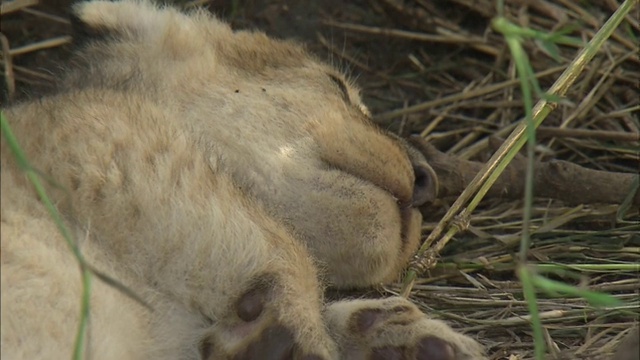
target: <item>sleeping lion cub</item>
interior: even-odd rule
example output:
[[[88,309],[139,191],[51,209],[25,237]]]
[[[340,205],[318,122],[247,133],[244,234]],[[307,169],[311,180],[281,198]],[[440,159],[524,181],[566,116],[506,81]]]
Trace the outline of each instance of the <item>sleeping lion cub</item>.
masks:
[[[88,359],[431,359],[483,359],[478,343],[425,316],[411,302],[401,298],[323,302],[323,289],[364,287],[396,279],[419,243],[421,217],[416,207],[434,195],[432,176],[422,157],[401,140],[373,126],[356,90],[338,71],[317,61],[299,46],[254,32],[236,31],[201,11],[189,14],[139,1],[92,1],[75,6],[76,19],[87,39],[55,95],[5,109],[5,115],[31,163],[44,177],[48,191],[88,262],[135,292],[148,307],[98,280],[93,281],[87,347]],[[77,262],[2,138],[2,200],[2,359],[70,359],[80,312],[81,284]]]

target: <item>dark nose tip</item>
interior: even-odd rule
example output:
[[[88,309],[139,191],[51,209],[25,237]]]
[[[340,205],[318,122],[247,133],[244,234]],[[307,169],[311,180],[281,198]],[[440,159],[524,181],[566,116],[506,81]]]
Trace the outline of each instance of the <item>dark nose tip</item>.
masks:
[[[434,170],[425,162],[421,161],[419,162],[413,163],[414,177],[415,175],[412,203],[413,207],[418,207],[434,201],[437,197],[438,189],[437,177]]]

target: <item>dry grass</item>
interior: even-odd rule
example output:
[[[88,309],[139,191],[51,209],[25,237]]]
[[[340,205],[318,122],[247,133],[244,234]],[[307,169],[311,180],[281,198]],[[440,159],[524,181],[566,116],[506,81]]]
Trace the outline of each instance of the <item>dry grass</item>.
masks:
[[[378,78],[379,99],[391,105],[377,111],[377,122],[405,133],[419,133],[441,149],[464,158],[486,159],[490,154],[488,135],[507,136],[523,113],[520,91],[513,64],[503,39],[488,28],[495,13],[493,1],[453,1],[454,5],[435,2],[409,1],[400,6],[396,1],[380,0],[375,2],[388,15],[386,24],[359,24],[330,21],[331,25],[379,42],[406,41],[405,53],[394,52],[395,61],[378,68],[369,63],[362,71],[374,73]],[[633,208],[620,218],[618,205],[590,205],[568,207],[556,201],[540,199],[533,208],[533,239],[529,260],[567,271],[554,271],[550,277],[579,287],[613,294],[626,305],[599,310],[580,298],[539,294],[539,308],[542,317],[549,358],[607,358],[620,334],[638,320],[640,280],[637,265],[640,258],[640,229],[638,209]],[[435,312],[484,339],[494,358],[532,358],[533,346],[527,306],[519,280],[515,274],[522,230],[522,203],[491,199],[472,215],[470,229],[448,245],[437,268],[417,282],[412,297],[428,311]],[[567,94],[568,103],[562,106],[545,121],[546,136],[538,144],[539,158],[567,160],[591,168],[610,171],[638,173],[640,126],[637,116],[639,105],[638,39],[637,5],[634,16],[630,15]],[[573,24],[577,25],[571,36],[589,40],[617,6],[617,2],[607,1],[603,8],[583,8],[569,1],[540,2],[508,1],[507,16],[517,24],[548,32]],[[543,88],[547,88],[578,51],[576,47],[560,46],[561,62],[556,62],[534,41],[525,44]],[[425,223],[425,234],[431,230],[443,212],[429,215],[433,223]],[[610,132],[616,133],[616,138],[603,136]]]
[[[351,2],[342,10],[321,9],[316,16],[324,22],[324,32],[307,41],[356,75],[378,124],[403,134],[418,133],[443,151],[466,159],[485,160],[492,154],[488,135],[506,136],[523,115],[521,95],[513,63],[503,38],[490,29],[490,21],[496,14],[494,0],[423,1],[372,0]],[[533,207],[531,261],[542,265],[538,269],[551,271],[550,277],[579,287],[612,294],[625,304],[614,308],[595,308],[580,298],[538,294],[549,358],[599,359],[611,353],[615,344],[640,317],[640,217],[638,208],[621,209],[617,204],[593,204],[570,207],[552,199],[538,199]],[[485,343],[494,359],[531,359],[533,348],[528,309],[519,280],[515,275],[523,218],[522,202],[488,198],[471,216],[468,231],[458,234],[442,253],[438,266],[416,282],[411,297],[428,312],[450,321]],[[540,131],[536,154],[542,159],[563,159],[594,169],[637,174],[640,168],[640,123],[638,119],[640,71],[638,45],[640,9],[637,5],[567,94],[566,102],[548,117]],[[33,7],[33,1],[21,0],[3,5],[2,54],[5,83],[9,93],[47,87],[52,75],[40,69],[42,63],[58,56],[70,30],[55,2],[48,7]],[[506,16],[515,23],[548,32],[575,25],[569,36],[589,40],[620,3],[615,0],[605,0],[598,3],[566,0],[528,1],[506,0]],[[540,45],[530,40],[524,44],[543,89],[548,87],[580,49],[574,46],[559,46],[560,62],[555,61]],[[443,199],[425,210],[424,234],[429,233],[453,199]],[[345,33],[343,42],[326,35],[328,30],[332,34]],[[392,294],[400,290],[399,284],[381,289]]]

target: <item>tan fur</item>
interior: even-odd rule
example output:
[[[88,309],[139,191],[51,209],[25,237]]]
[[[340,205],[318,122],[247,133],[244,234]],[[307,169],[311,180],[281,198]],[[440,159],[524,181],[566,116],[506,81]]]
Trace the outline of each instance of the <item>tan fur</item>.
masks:
[[[394,346],[411,348],[426,336],[439,336],[455,349],[457,360],[482,358],[478,344],[425,316],[404,299],[343,301],[324,308],[322,287],[361,287],[395,279],[419,244],[421,216],[412,206],[414,166],[420,161],[405,143],[373,126],[355,88],[349,84],[345,95],[330,76],[343,80],[343,75],[314,59],[296,44],[273,40],[260,33],[236,32],[203,12],[188,14],[138,1],[107,2],[95,1],[78,5],[74,11],[90,30],[107,34],[106,40],[90,42],[75,61],[58,94],[5,109],[5,114],[34,168],[53,180],[46,187],[89,262],[133,290],[151,306],[152,311],[94,279],[88,351],[92,359],[145,359],[252,358],[247,349],[270,349],[275,340],[263,340],[280,326],[292,334],[291,357],[313,354],[324,359],[368,358],[375,348]],[[76,262],[2,139],[2,357],[8,359],[69,358],[78,321],[81,284]],[[402,325],[383,332],[368,330],[358,333],[342,323],[366,309],[392,313],[390,302],[408,309]],[[253,299],[253,290],[263,307],[257,320],[242,320],[242,299]]]

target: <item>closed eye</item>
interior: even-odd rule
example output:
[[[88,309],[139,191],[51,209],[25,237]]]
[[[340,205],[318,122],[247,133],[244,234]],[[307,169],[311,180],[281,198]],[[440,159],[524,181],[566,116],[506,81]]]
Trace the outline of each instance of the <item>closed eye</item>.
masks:
[[[332,82],[337,85],[337,86],[340,90],[342,94],[343,99],[347,104],[351,104],[347,87],[344,81],[336,76],[332,74],[328,74],[329,77]]]

